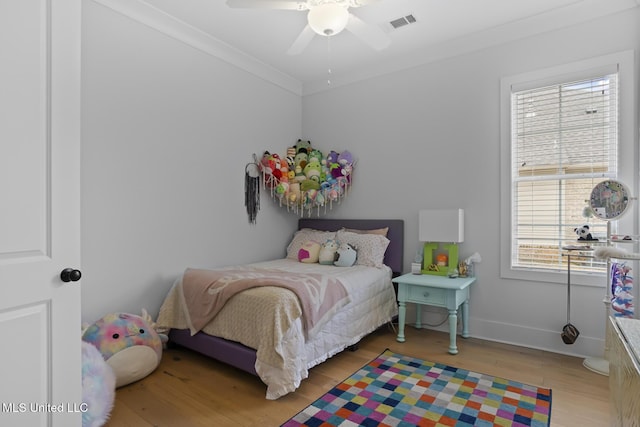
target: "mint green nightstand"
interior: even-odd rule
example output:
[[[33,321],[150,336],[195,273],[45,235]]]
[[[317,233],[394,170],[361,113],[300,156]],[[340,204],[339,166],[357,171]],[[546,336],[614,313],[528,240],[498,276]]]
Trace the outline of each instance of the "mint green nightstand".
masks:
[[[397,341],[404,342],[406,338],[404,334],[406,313],[406,302],[416,303],[417,316],[416,327],[421,328],[421,305],[427,305],[447,308],[449,313],[449,328],[450,338],[449,353],[454,354],[458,353],[456,342],[457,328],[457,318],[458,308],[462,305],[462,337],[466,339],[469,335],[468,330],[468,314],[469,292],[470,285],[475,282],[476,277],[458,278],[453,278],[431,275],[406,274],[395,278],[391,281],[398,284],[399,320],[399,326]]]

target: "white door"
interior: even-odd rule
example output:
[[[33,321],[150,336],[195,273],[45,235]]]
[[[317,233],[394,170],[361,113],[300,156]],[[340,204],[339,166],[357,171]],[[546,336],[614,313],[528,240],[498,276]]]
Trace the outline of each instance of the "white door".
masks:
[[[62,282],[60,273],[65,268],[79,269],[80,250],[80,180],[80,4],[79,0],[0,0],[0,340],[0,426],[80,426],[81,411],[86,409],[81,401],[80,302],[80,282]]]

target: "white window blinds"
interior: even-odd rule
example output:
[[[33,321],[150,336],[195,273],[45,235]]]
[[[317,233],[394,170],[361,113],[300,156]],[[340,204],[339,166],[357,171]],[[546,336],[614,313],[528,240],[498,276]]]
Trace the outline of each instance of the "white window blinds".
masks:
[[[566,261],[562,256],[562,246],[576,243],[575,228],[588,224],[594,236],[606,237],[606,223],[583,216],[591,190],[597,183],[609,178],[616,178],[618,173],[618,96],[617,73],[599,75],[591,78],[511,92],[511,201],[512,228],[511,233],[511,268],[557,271],[566,269]],[[603,263],[588,259],[571,267],[590,271],[604,271]]]

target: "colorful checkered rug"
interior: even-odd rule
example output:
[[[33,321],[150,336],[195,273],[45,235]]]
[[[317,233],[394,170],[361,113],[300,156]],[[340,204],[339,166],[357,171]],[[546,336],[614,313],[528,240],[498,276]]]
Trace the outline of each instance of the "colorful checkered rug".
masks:
[[[282,425],[284,427],[307,426],[459,426],[550,426],[551,390],[528,385],[513,381],[401,355],[386,350],[381,355]]]

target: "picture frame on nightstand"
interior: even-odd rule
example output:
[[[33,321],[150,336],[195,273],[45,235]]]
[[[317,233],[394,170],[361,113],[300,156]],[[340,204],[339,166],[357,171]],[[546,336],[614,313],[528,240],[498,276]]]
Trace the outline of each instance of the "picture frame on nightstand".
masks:
[[[423,255],[423,268],[421,272],[422,274],[426,274],[442,276],[452,275],[458,264],[458,245],[455,243],[444,243],[428,242],[424,244]]]

